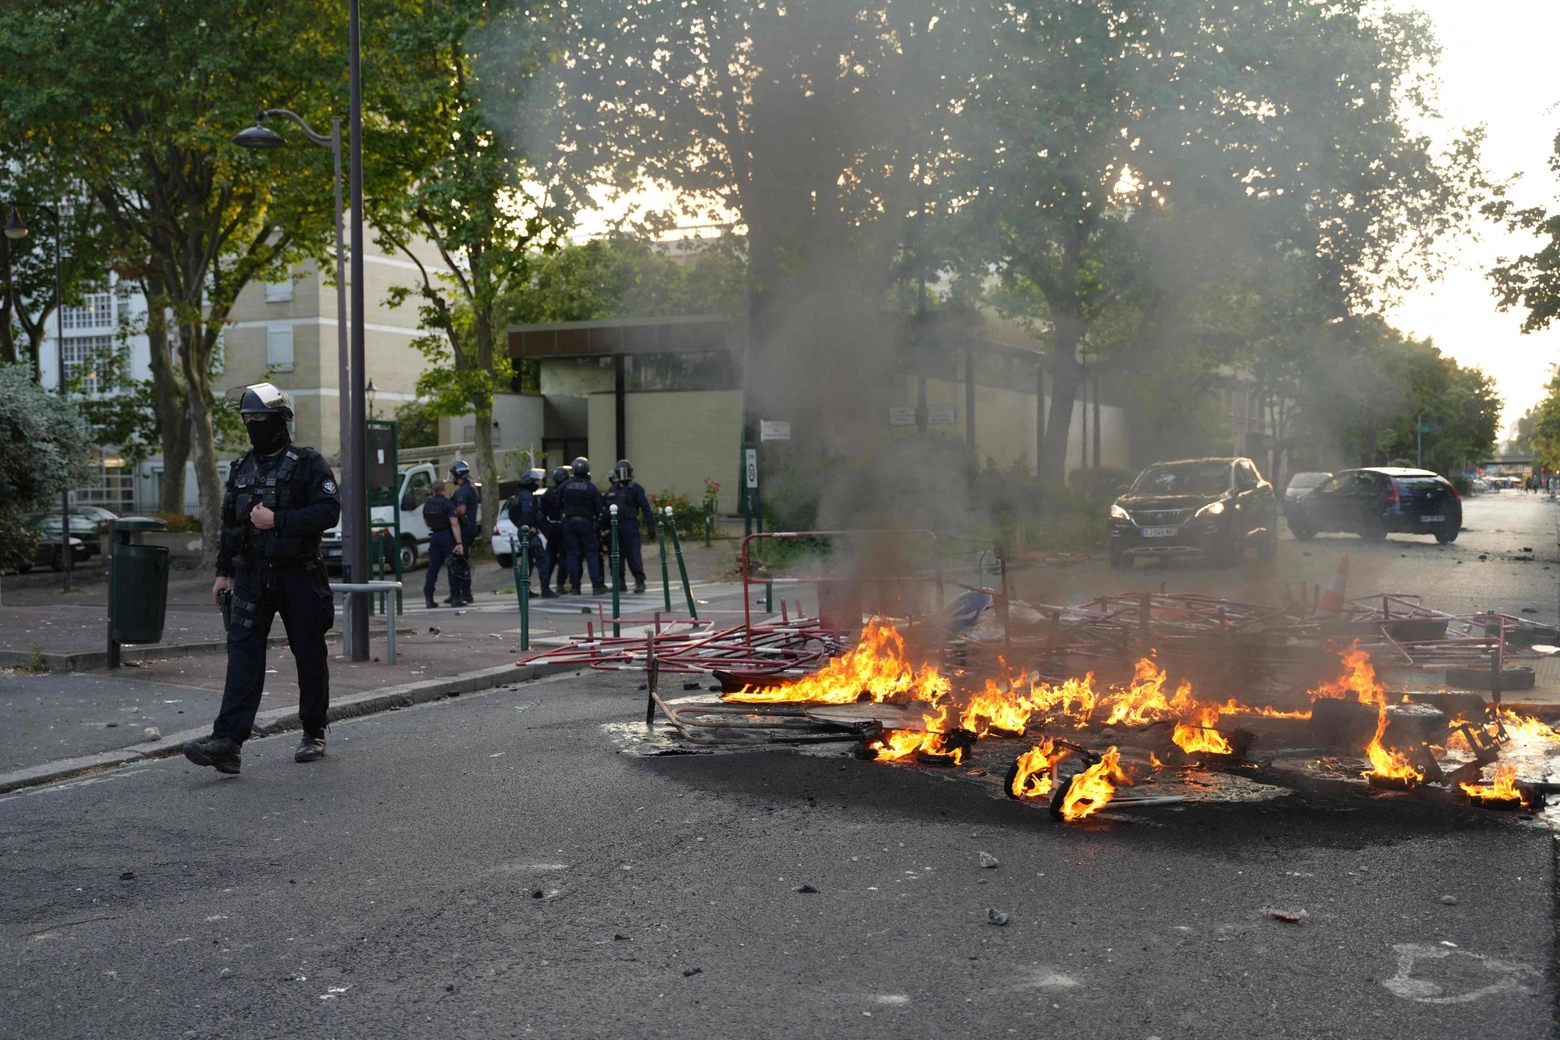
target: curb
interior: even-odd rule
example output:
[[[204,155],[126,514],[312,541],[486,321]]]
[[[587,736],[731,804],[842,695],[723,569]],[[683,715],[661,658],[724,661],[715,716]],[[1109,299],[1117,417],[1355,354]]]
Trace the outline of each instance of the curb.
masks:
[[[121,662],[133,662],[227,652],[226,639],[180,644],[125,645],[121,649]],[[49,672],[76,672],[106,668],[108,657],[106,649],[101,651],[87,651],[72,653],[44,653],[40,655]],[[18,667],[32,665],[37,658],[31,651],[0,650],[0,667]],[[287,636],[271,636],[266,643],[269,650],[286,646]],[[417,636],[420,630],[412,627],[396,627],[397,636]],[[341,638],[339,630],[327,633],[327,642],[339,642]],[[371,629],[371,635],[381,630]]]
[[[578,664],[557,665],[501,666],[347,696],[331,702],[326,724],[361,717],[467,693],[483,691],[578,669]],[[50,762],[0,775],[0,794],[47,784],[136,763],[180,755],[185,742],[209,736],[210,727],[186,730],[125,748]],[[258,713],[251,740],[301,729],[301,724],[295,708],[282,708]]]

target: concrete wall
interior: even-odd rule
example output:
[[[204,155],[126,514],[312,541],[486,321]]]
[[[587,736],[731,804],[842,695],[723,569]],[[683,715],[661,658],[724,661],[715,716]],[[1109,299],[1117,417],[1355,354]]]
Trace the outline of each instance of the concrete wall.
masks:
[[[539,453],[542,446],[544,399],[538,395],[495,393],[493,409],[495,457],[501,466],[504,454],[515,448],[533,448]],[[439,443],[446,444],[474,442],[474,415],[469,413],[462,416],[439,418]],[[504,478],[516,475],[505,473]]]
[[[1034,393],[976,385],[975,391],[976,448],[982,467],[989,459],[1003,469],[1020,463],[1032,472],[1035,464],[1035,398]],[[1100,408],[1102,451],[1101,466],[1126,468],[1130,465],[1126,414],[1121,407],[1105,405]],[[966,434],[965,391],[963,382],[927,379],[927,405],[953,405],[956,422],[950,426],[933,426],[928,428],[964,439]],[[1065,468],[1070,473],[1082,465],[1083,403],[1074,401]],[[912,407],[916,399],[916,377],[906,376],[903,404]],[[1094,407],[1092,399],[1088,407],[1089,467],[1093,468],[1093,425]],[[914,427],[900,427],[908,435],[914,433]]]
[[[652,495],[668,489],[685,495],[695,503],[702,501],[706,476],[721,483],[717,510],[726,514],[738,510],[738,472],[741,437],[742,399],[741,390],[640,392],[626,394],[627,456],[634,465],[636,480]],[[589,395],[589,440],[593,474],[602,484],[616,456],[615,396],[609,392]]]

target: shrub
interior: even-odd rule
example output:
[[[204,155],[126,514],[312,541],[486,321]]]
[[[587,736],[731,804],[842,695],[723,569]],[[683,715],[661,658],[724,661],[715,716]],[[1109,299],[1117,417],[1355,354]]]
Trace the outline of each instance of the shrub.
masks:
[[[201,518],[197,515],[192,515],[181,513],[155,513],[154,516],[163,520],[167,524],[166,531],[170,533],[200,533],[202,525]]]
[[[687,496],[669,490],[665,490],[650,497],[652,506],[659,514],[669,505],[673,510],[673,520],[680,538],[687,539],[697,537],[702,538],[704,526],[704,511],[702,505],[692,504]],[[645,538],[654,537],[653,530],[641,533]]]

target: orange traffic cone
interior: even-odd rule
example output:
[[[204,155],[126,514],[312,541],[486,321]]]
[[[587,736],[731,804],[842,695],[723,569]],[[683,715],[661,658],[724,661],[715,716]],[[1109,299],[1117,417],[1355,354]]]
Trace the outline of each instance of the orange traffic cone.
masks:
[[[1344,610],[1344,596],[1350,565],[1350,555],[1346,553],[1341,556],[1331,583],[1321,596],[1314,614],[1314,619],[1325,620],[1338,618]]]

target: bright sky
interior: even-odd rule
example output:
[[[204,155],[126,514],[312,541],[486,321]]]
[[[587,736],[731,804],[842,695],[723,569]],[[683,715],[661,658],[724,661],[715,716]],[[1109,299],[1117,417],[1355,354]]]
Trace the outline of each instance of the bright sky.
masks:
[[[1440,102],[1449,140],[1454,128],[1484,123],[1488,132],[1484,154],[1486,166],[1496,177],[1522,173],[1513,195],[1522,205],[1560,205],[1560,187],[1546,165],[1560,125],[1560,79],[1554,75],[1554,41],[1560,37],[1560,3],[1555,0],[1387,0],[1395,9],[1421,9],[1433,19],[1442,45]],[[1479,241],[1466,245],[1443,281],[1428,285],[1406,298],[1392,316],[1395,325],[1416,335],[1433,337],[1440,348],[1463,364],[1479,366],[1496,379],[1506,402],[1504,420],[1508,427],[1540,398],[1552,364],[1560,362],[1560,327],[1529,335],[1521,334],[1521,314],[1499,311],[1484,273],[1497,258],[1531,251],[1537,240],[1509,235],[1499,228],[1483,226]]]

